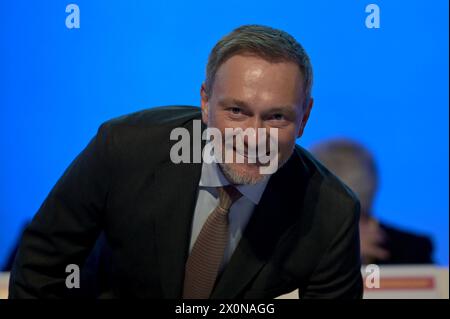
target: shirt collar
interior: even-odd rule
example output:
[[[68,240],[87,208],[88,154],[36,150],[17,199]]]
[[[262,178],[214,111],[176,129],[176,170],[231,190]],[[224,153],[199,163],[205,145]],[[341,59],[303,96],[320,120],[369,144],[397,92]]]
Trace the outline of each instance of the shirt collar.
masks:
[[[218,187],[232,184],[228,180],[223,174],[218,164],[214,161],[210,163],[203,162],[201,176],[199,184],[200,187]],[[241,185],[237,185],[236,187],[242,194],[256,205],[258,204],[261,198],[270,177],[270,174],[261,181],[255,184]]]

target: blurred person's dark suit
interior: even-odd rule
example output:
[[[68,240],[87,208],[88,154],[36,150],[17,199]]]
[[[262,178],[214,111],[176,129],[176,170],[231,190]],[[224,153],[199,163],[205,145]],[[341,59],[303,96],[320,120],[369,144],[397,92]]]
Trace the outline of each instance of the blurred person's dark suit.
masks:
[[[376,259],[372,262],[379,264],[433,264],[432,256],[433,250],[433,245],[431,240],[428,236],[420,235],[394,227],[382,222],[378,223],[386,236],[385,242],[382,245],[386,250],[390,252],[388,257],[383,260]]]
[[[180,298],[183,284],[184,267],[187,260],[191,225],[201,168],[201,164],[174,164],[169,159],[170,148],[174,141],[169,141],[170,131],[176,127],[185,127],[192,133],[192,121],[201,117],[199,107],[170,107],[147,110],[110,121],[101,126],[97,135],[71,165],[57,183],[24,233],[11,275],[10,298],[50,298],[71,296],[72,292],[65,288],[66,264],[83,265],[101,231],[105,234],[93,258],[93,264],[86,268],[95,274],[102,258],[106,258],[107,277],[107,297]],[[272,298],[299,288],[300,296],[306,298],[360,298],[362,294],[358,232],[359,204],[350,190],[301,147],[297,146],[289,161],[271,177],[260,202],[249,222],[236,250],[216,285],[210,298]],[[93,288],[89,293],[101,293],[104,289]]]

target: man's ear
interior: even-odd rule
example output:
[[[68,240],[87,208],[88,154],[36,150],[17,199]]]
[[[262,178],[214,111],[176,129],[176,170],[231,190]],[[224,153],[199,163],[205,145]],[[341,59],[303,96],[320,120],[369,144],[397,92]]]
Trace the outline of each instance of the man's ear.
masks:
[[[313,97],[309,98],[308,102],[304,109],[303,114],[302,120],[300,125],[298,134],[297,138],[299,138],[303,135],[304,129],[309,118],[311,110],[313,106],[314,99],[312,98]]]
[[[200,94],[201,96],[201,106],[202,116],[202,120],[205,125],[207,125],[208,121],[208,100],[209,98],[206,92],[206,86],[204,82],[203,82],[201,86]]]

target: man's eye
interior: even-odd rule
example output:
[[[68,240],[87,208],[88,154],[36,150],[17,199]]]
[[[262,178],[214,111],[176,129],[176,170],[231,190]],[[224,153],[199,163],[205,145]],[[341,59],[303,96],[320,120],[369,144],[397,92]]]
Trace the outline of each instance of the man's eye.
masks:
[[[279,121],[279,120],[283,120],[284,118],[283,114],[273,114],[271,117],[271,119]]]
[[[234,115],[241,114],[241,109],[237,107],[233,107],[231,108],[230,109],[231,113],[236,114]]]

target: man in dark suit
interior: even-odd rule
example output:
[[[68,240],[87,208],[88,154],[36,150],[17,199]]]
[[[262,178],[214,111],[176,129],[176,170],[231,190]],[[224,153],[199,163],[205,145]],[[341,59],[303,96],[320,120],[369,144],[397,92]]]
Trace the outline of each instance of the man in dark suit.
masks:
[[[55,186],[24,233],[11,275],[10,298],[39,298],[70,297],[72,289],[66,288],[67,264],[82,265],[101,232],[110,250],[111,268],[109,297],[146,298],[273,298],[298,288],[301,298],[362,298],[358,228],[359,203],[351,191],[294,141],[302,135],[312,107],[311,89],[312,69],[307,54],[292,36],[282,31],[263,26],[241,26],[220,40],[213,49],[208,60],[206,79],[201,88],[201,107],[178,106],[149,109],[106,122],[100,128],[96,136],[70,166]],[[200,161],[176,163],[173,151],[178,142],[172,139],[174,130],[188,133],[191,152],[200,144],[205,149],[205,142],[197,136],[207,128],[214,128],[223,133],[229,128],[255,128],[277,129],[277,171],[262,175],[261,168],[266,166],[258,157],[255,162],[250,161],[249,138],[243,138],[245,162],[222,162],[220,155],[214,162]]]

